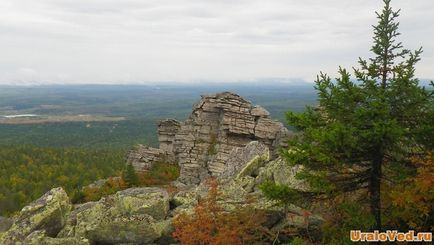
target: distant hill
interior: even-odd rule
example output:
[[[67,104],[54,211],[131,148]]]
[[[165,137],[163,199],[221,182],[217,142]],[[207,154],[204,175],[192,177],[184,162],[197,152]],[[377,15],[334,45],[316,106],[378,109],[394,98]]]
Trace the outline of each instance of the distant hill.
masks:
[[[191,111],[191,106],[200,99],[200,95],[228,91],[236,92],[254,104],[260,104],[270,112],[272,117],[284,122],[284,113],[288,110],[302,111],[306,105],[314,104],[316,99],[315,92],[311,83],[265,80],[247,83],[240,83],[220,84],[216,83],[200,84],[184,84],[140,85],[58,85],[24,86],[0,86],[0,116],[27,114],[35,114],[39,116],[56,119],[43,124],[29,124],[29,120],[20,120],[28,124],[22,125],[18,122],[14,125],[0,125],[0,144],[27,144],[52,147],[129,147],[134,144],[140,143],[153,145],[157,144],[155,131],[157,122],[162,118],[175,118],[181,120],[185,119]],[[101,122],[96,121],[90,122],[76,120],[78,115],[89,115],[93,118],[99,118],[108,119]],[[126,118],[122,121],[108,120],[117,117]]]

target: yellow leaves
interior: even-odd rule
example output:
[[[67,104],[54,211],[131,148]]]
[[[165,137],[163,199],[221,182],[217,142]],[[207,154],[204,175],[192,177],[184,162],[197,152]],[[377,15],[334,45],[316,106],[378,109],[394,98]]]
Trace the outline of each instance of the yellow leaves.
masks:
[[[14,175],[10,177],[10,183],[12,186],[12,187],[16,188],[23,185],[26,181],[22,178],[16,175]]]

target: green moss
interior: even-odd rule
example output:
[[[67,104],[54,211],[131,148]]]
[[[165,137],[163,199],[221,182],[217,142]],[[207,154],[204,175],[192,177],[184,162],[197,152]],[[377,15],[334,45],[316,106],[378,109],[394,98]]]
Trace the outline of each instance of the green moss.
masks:
[[[237,176],[237,178],[241,178],[247,176],[249,176],[255,173],[259,168],[263,166],[265,162],[269,161],[270,155],[269,157],[269,153],[263,155],[254,157],[253,159],[248,162],[245,166],[239,173]]]
[[[217,154],[217,135],[213,133],[210,133],[210,144],[207,151],[208,155],[211,156]]]

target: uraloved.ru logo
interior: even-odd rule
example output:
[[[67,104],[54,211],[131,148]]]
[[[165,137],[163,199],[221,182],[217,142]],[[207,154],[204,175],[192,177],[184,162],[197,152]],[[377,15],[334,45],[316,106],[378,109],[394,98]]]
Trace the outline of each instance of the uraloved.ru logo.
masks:
[[[363,232],[359,230],[350,230],[350,237],[351,241],[356,242],[387,242],[391,241],[406,242],[432,242],[432,232],[420,232],[416,233],[413,229],[407,232],[399,232],[396,230],[388,230],[384,232],[380,232],[376,230],[372,232]]]

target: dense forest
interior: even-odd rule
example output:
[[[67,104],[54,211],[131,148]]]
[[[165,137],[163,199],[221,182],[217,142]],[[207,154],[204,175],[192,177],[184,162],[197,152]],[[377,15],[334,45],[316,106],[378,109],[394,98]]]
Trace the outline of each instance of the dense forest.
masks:
[[[144,120],[124,120],[126,121],[108,122],[70,122],[58,123],[9,125],[9,124],[0,125],[0,145],[18,145],[22,144],[39,146],[44,147],[63,147],[104,148],[124,149],[137,144],[157,145],[157,141],[156,128],[157,122]]]
[[[0,157],[1,161],[0,176],[0,216],[9,215],[17,211],[25,205],[38,198],[47,191],[54,187],[61,186],[72,196],[83,187],[97,180],[113,176],[120,176],[125,165],[125,151],[121,149],[112,149],[108,150],[104,149],[68,148],[58,148],[27,146],[19,145],[21,146],[4,146],[0,147]]]

